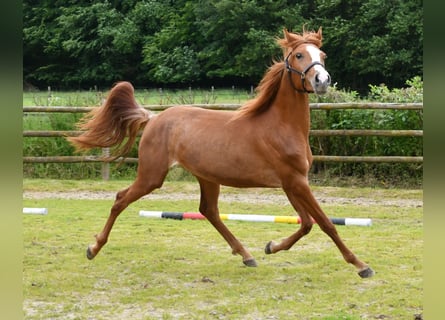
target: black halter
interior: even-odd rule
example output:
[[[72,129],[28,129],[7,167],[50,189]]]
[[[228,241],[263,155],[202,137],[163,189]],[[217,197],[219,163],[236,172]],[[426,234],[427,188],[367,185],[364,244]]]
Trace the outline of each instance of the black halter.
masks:
[[[285,67],[287,71],[289,78],[289,80],[294,90],[301,93],[313,93],[313,91],[310,91],[306,89],[305,84],[306,73],[313,67],[316,65],[321,65],[324,69],[324,65],[320,62],[317,61],[312,63],[308,66],[302,71],[299,71],[291,67],[288,60],[289,56],[292,54],[292,50],[285,59]],[[301,78],[301,82],[302,84],[303,90],[297,88],[295,85],[291,76],[291,72],[293,72],[299,74]]]

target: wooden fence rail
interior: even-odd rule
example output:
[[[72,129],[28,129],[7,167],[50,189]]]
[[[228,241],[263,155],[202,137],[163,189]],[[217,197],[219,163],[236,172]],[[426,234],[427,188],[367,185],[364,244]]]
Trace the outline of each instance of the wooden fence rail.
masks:
[[[384,136],[391,137],[410,136],[414,136],[418,137],[423,136],[423,130],[356,130],[310,130],[310,135],[313,136]],[[23,132],[23,137],[71,137],[80,135],[82,131],[43,131],[27,130]]]
[[[327,110],[350,109],[362,109],[385,110],[423,110],[423,103],[311,103],[310,106],[311,110]],[[91,111],[94,107],[79,107],[57,106],[23,106],[23,113],[32,112],[74,113],[83,113]],[[199,107],[212,110],[237,110],[242,104],[194,104],[189,106]],[[169,108],[177,106],[173,104],[167,105],[144,105],[143,107],[152,111],[162,111]]]
[[[420,156],[414,157],[416,156],[336,156],[314,155],[313,158],[314,161],[331,162],[359,162],[386,163],[390,162],[417,163],[422,163],[424,158]],[[100,156],[50,156],[40,157],[27,156],[23,157],[23,163],[68,163],[91,162],[105,162]],[[138,163],[138,158],[118,158],[112,162]]]
[[[310,103],[311,110],[337,110],[341,109],[402,110],[423,110],[423,103]],[[397,137],[405,136],[418,137],[423,137],[423,130],[367,130],[356,129],[352,130],[310,130],[311,136],[374,136]],[[423,163],[423,156],[344,156],[322,155],[315,155],[313,161],[332,162],[400,162]],[[42,157],[26,156],[22,158],[24,163],[66,163],[89,162],[104,162],[100,156],[54,156]],[[27,106],[23,107],[23,113],[83,113],[91,111],[94,107],[77,107],[55,106]],[[24,137],[60,137],[77,136],[82,132],[73,130],[67,131],[43,131],[27,130],[22,132]],[[214,110],[237,110],[241,105],[239,104],[194,104],[191,106]],[[143,107],[149,110],[156,112],[162,111],[168,108],[174,107],[177,105],[144,105]],[[125,163],[137,163],[137,158],[116,159],[117,162],[122,161]],[[105,164],[103,170],[109,170]],[[107,172],[102,175],[107,178]],[[105,155],[109,150],[104,150]]]

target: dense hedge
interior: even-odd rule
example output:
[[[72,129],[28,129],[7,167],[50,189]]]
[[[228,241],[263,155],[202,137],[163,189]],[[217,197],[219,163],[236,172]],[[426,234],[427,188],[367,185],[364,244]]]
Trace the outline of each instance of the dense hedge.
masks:
[[[49,86],[60,89],[87,89],[94,86],[109,88],[116,80],[128,80],[140,87],[163,86],[187,87],[211,83],[217,87],[229,87],[234,84],[248,86],[257,84],[274,57],[279,57],[281,53],[275,42],[275,37],[282,37],[283,27],[301,33],[303,25],[313,30],[323,27],[324,42],[323,49],[328,54],[327,67],[339,88],[366,92],[368,84],[384,83],[391,88],[399,88],[405,85],[404,81],[423,74],[423,2],[418,0],[374,0],[352,1],[277,0],[273,1],[253,0],[244,1],[232,0],[165,1],[161,0],[87,1],[67,1],[55,0],[43,1],[23,0],[23,67],[25,84],[43,89]]]

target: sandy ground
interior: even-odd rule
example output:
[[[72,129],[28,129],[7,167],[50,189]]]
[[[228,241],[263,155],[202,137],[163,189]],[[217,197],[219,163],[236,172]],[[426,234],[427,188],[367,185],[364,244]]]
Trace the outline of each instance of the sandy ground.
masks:
[[[315,196],[320,203],[333,204],[338,204],[373,205],[404,207],[423,207],[423,201],[415,199],[376,199],[357,197],[359,198],[350,198],[326,196],[322,193],[313,192]],[[22,194],[24,199],[44,199],[48,198],[63,199],[99,199],[114,200],[116,192],[90,191],[60,192],[48,192],[26,191]],[[266,194],[244,193],[235,194],[229,193],[225,195],[222,191],[219,200],[225,202],[234,202],[274,204],[284,205],[289,203],[286,195],[272,194],[264,195]],[[175,192],[171,193],[154,193],[142,198],[157,200],[194,200],[199,201],[199,193],[195,194]]]

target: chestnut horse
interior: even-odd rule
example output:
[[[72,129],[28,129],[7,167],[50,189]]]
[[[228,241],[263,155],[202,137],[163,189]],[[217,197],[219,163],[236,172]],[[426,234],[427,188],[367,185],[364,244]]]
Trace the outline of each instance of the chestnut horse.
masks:
[[[257,89],[257,97],[249,101],[236,111],[218,111],[186,106],[173,107],[155,115],[139,106],[135,100],[133,86],[127,82],[119,82],[111,90],[105,103],[85,116],[78,127],[84,131],[80,136],[69,138],[79,151],[100,147],[114,147],[110,160],[125,155],[131,148],[139,131],[143,129],[139,145],[137,177],[129,187],[118,192],[103,230],[95,236],[96,242],[87,248],[87,257],[92,260],[107,242],[109,234],[118,216],[128,205],[162,186],[170,167],[175,164],[179,164],[194,175],[199,182],[201,192],[199,210],[230,245],[233,254],[241,254],[244,265],[253,267],[257,265],[255,259],[219,218],[218,199],[221,185],[236,187],[281,187],[301,219],[301,225],[297,231],[279,243],[271,241],[266,245],[265,253],[270,254],[289,249],[302,237],[310,232],[314,219],[320,227],[335,243],[346,261],[354,265],[361,277],[371,277],[374,273],[370,267],[355,256],[338,235],[336,228],[319,206],[309,187],[308,174],[312,161],[312,155],[308,140],[310,126],[309,93],[322,94],[327,92],[331,79],[324,66],[325,54],[320,48],[322,43],[322,32],[321,27],[316,33],[303,30],[303,34],[293,34],[284,29],[284,38],[277,41],[283,50],[285,60],[274,63],[265,74]]]

